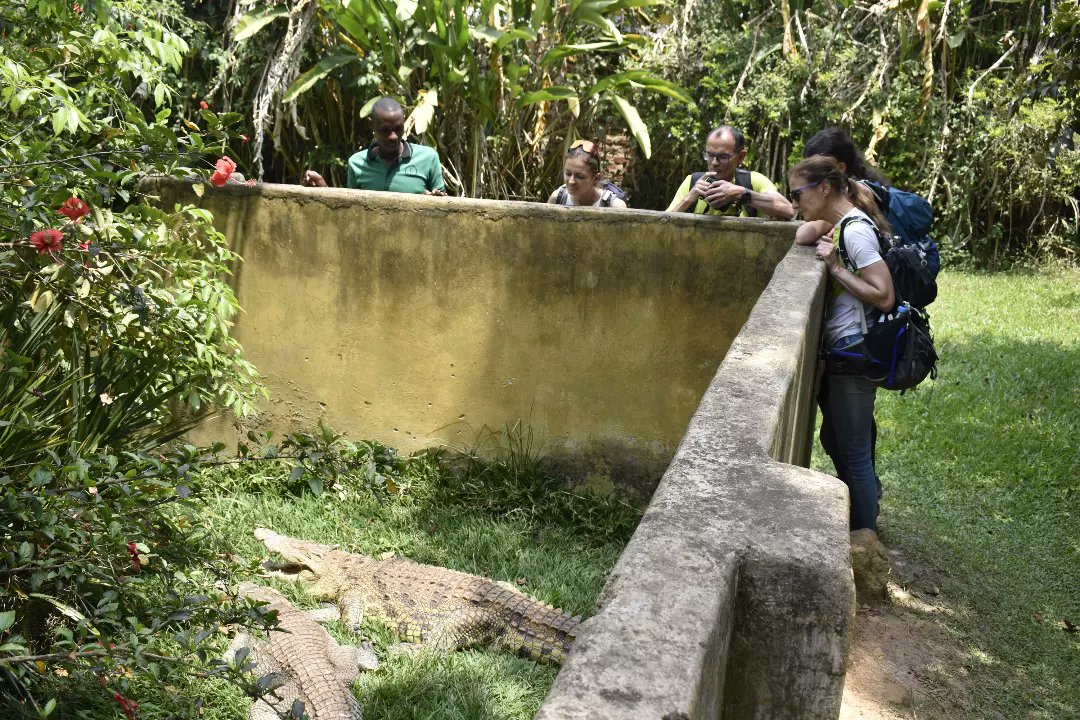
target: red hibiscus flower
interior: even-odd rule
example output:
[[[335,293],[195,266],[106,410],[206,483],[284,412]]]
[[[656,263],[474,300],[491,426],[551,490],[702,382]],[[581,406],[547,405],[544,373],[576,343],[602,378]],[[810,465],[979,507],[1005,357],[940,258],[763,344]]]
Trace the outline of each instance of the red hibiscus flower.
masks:
[[[30,241],[37,250],[39,254],[60,252],[62,246],[63,233],[59,230],[51,229],[34,232],[30,236]]]
[[[138,554],[139,555],[136,543],[134,541],[127,543],[127,551],[131,558],[131,563],[135,572],[139,572],[141,569],[141,565]]]
[[[209,107],[208,103],[204,100],[200,100],[200,105],[201,109],[205,110],[209,109]]]
[[[73,3],[72,8],[74,13],[77,14],[82,14],[83,12],[83,7],[78,3]]]
[[[138,706],[136,702],[126,697],[119,692],[115,692],[113,698],[127,718],[130,720],[134,720]]]
[[[237,166],[235,162],[227,156],[224,156],[215,163],[215,171],[210,178],[212,183],[216,186],[221,187],[225,185],[228,180],[230,175],[236,170]]]
[[[80,222],[82,218],[90,212],[88,205],[82,199],[72,196],[61,205],[58,212],[68,217],[71,222]]]

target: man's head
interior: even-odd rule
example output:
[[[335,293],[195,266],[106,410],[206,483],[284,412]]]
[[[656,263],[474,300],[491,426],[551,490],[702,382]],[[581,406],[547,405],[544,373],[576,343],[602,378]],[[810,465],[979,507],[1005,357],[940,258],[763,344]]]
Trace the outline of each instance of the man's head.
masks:
[[[707,164],[709,172],[714,173],[718,179],[733,181],[736,170],[745,158],[747,152],[744,135],[740,130],[731,126],[723,125],[712,130],[707,137],[703,158]]]
[[[375,141],[378,147],[379,154],[385,157],[395,157],[400,154],[401,144],[404,138],[404,125],[405,119],[403,110],[399,103],[390,97],[383,97],[376,101],[372,108],[372,122]]]

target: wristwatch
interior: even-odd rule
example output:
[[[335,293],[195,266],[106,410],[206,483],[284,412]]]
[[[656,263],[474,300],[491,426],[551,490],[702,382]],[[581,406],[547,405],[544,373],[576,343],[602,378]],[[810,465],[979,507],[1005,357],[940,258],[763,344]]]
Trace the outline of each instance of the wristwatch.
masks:
[[[745,206],[750,204],[752,197],[752,193],[750,189],[745,189],[740,198],[740,202]]]

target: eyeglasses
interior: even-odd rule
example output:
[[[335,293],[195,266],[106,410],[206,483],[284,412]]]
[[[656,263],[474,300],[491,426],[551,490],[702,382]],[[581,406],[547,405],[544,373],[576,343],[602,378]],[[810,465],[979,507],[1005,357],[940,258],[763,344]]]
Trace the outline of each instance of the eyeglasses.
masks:
[[[591,141],[583,139],[580,139],[573,142],[570,147],[570,151],[579,148],[588,154],[593,156],[599,160],[600,156],[595,144]]]
[[[715,161],[721,163],[728,163],[736,156],[728,153],[712,153],[708,151],[703,151],[702,156],[703,160],[707,162]]]
[[[794,202],[798,202],[803,191],[814,187],[820,184],[823,180],[817,181],[803,185],[790,191],[790,199]]]

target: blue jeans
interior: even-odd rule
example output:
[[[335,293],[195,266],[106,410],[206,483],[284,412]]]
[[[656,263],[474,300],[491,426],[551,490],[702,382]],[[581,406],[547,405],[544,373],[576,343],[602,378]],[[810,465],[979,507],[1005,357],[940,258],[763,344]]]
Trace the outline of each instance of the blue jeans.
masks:
[[[878,481],[874,467],[874,406],[877,388],[874,384],[858,376],[826,374],[823,378],[818,400],[822,413],[821,443],[836,467],[838,477],[848,486],[850,501],[850,530],[876,529],[878,498]],[[837,344],[844,345],[846,338]]]

